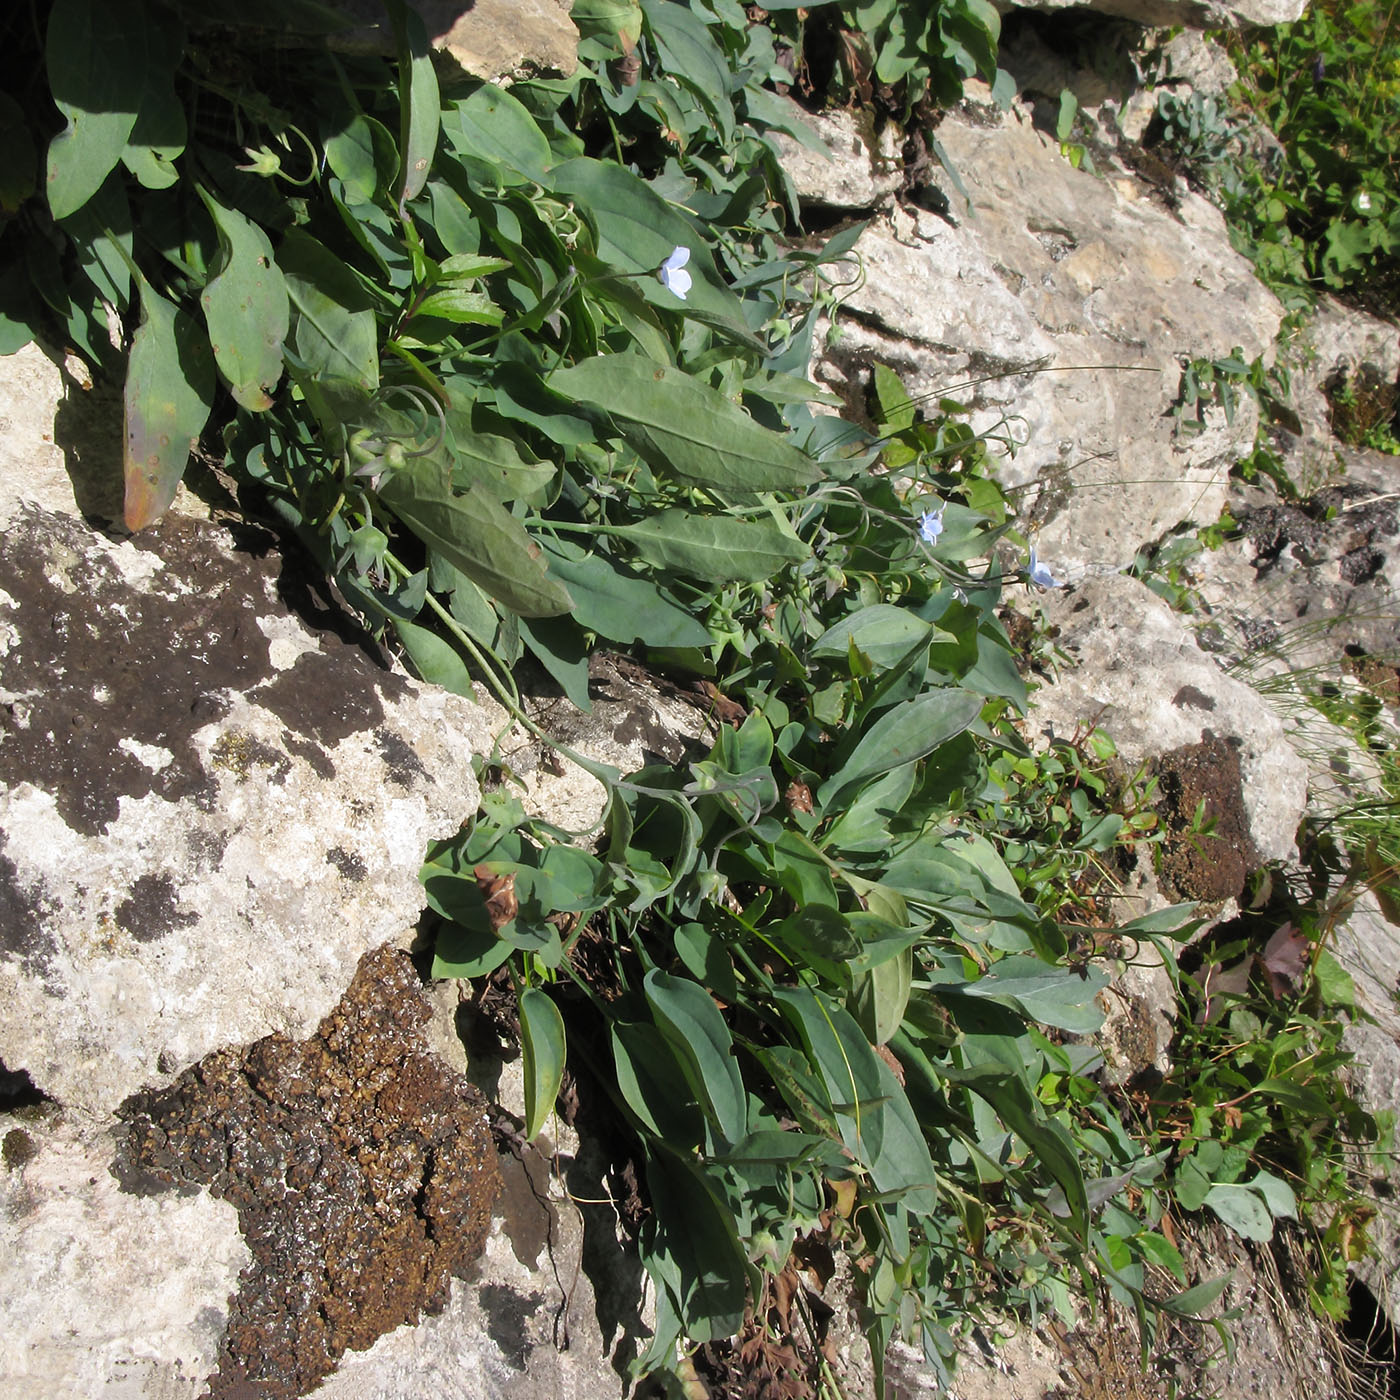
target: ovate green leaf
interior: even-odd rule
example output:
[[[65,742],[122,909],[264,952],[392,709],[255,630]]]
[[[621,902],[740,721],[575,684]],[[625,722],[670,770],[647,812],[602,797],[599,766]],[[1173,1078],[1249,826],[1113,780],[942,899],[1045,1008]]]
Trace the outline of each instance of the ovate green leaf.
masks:
[[[542,1130],[559,1092],[566,1058],[566,1038],[562,1017],[553,999],[541,988],[526,988],[519,994],[518,1002],[525,1087],[525,1139],[531,1142]]]
[[[51,93],[68,126],[51,141],[48,154],[47,192],[53,218],[62,219],[80,208],[98,189],[120,159],[136,120],[145,90],[149,34],[146,6],[139,0],[56,0],[49,17],[46,58]]]
[[[290,304],[286,284],[275,262],[271,245],[263,230],[240,212],[224,208],[202,186],[197,189],[218,228],[222,253],[222,269],[206,286],[201,298],[215,359],[237,403],[248,409],[259,412],[272,406],[270,392],[276,385],[283,370],[283,347],[290,321]]]
[[[125,522],[132,531],[143,529],[161,516],[172,500],[190,455],[207,420],[213,403],[214,381],[213,360],[204,330],[188,313],[160,297],[142,277],[140,281],[141,321],[133,339],[124,391],[125,445]]]
[[[610,414],[626,438],[655,471],[720,491],[749,496],[768,491],[800,491],[821,478],[819,465],[775,432],[760,425],[729,399],[681,370],[631,355],[597,356],[550,376],[549,387],[580,402],[592,404]]]

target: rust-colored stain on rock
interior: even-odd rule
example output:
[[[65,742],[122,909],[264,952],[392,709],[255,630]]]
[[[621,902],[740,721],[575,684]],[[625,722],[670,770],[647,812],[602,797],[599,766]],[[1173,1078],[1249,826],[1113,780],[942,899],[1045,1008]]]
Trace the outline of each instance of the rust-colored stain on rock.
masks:
[[[272,1035],[244,1049],[216,1052],[188,1070],[167,1089],[132,1096],[118,1113],[127,1125],[112,1170],[128,1191],[205,1188],[235,1205],[252,1258],[233,1300],[217,1371],[208,1383],[213,1400],[295,1397],[316,1388],[348,1349],[366,1349],[382,1334],[444,1307],[451,1277],[464,1274],[483,1249],[501,1178],[478,1090],[429,1052],[421,1034],[430,1012],[408,955],[388,947],[366,955],[343,999],[307,1042]]]
[[[1158,877],[1169,899],[1219,901],[1242,895],[1248,874],[1260,864],[1249,835],[1239,755],[1235,748],[1207,729],[1200,744],[1181,747],[1160,756],[1154,764],[1161,799],[1159,809],[1167,827],[1158,860]],[[1203,816],[1209,830],[1192,831],[1197,812]]]

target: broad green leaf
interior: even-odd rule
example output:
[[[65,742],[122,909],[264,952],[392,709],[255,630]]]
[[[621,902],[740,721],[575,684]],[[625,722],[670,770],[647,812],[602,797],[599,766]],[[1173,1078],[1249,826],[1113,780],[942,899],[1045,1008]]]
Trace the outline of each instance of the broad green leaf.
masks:
[[[655,647],[705,647],[711,643],[710,634],[700,621],[665,596],[654,583],[629,572],[600,553],[587,554],[576,547],[553,541],[544,544],[550,570],[567,587],[572,599],[572,614],[580,626],[624,645],[636,642]]]
[[[1276,1219],[1281,1218],[1298,1219],[1296,1196],[1291,1187],[1280,1178],[1266,1171],[1260,1170],[1247,1185],[1262,1196],[1272,1216]]]
[[[645,562],[717,584],[733,582],[767,582],[787,567],[811,556],[807,545],[773,520],[743,520],[725,515],[703,515],[677,508],[660,511],[633,525],[615,528],[612,533],[627,540]]]
[[[843,1142],[856,1161],[868,1167],[878,1158],[883,1139],[884,1119],[880,1106],[885,1085],[879,1073],[881,1062],[850,1015],[824,995],[807,987],[777,989],[773,995],[783,1016],[795,1030],[810,1063],[817,1070],[837,1116]]]
[[[503,503],[517,501],[538,509],[546,504],[559,470],[552,463],[539,461],[518,440],[498,434],[476,431],[465,413],[448,412],[447,419],[452,445],[453,483],[461,490],[476,482]]]
[[[977,719],[982,707],[982,697],[968,691],[944,687],[894,706],[876,720],[866,731],[837,772],[823,784],[818,794],[818,805],[825,811],[852,789],[872,777],[926,755],[968,728]]]
[[[583,40],[600,39],[609,42],[618,53],[634,48],[640,36],[642,27],[642,12],[639,0],[573,0],[570,16]]]
[[[1243,1238],[1260,1243],[1270,1241],[1273,1233],[1273,1219],[1263,1197],[1250,1187],[1227,1183],[1214,1185],[1205,1196],[1204,1204],[1214,1212],[1223,1223]]]
[[[511,944],[500,939],[490,930],[472,929],[453,923],[446,923],[438,930],[432,972],[433,978],[450,978],[473,979],[486,976],[507,961],[515,950]]]
[[[617,1085],[627,1105],[646,1128],[674,1147],[700,1147],[704,1140],[704,1116],[694,1098],[684,1091],[684,1070],[668,1039],[652,1024],[614,1021],[610,1028]]]
[[[1160,1306],[1166,1311],[1181,1317],[1200,1319],[1207,1308],[1219,1298],[1231,1281],[1233,1273],[1219,1278],[1207,1281],[1184,1290],[1164,1300]]]
[[[730,1145],[741,1141],[747,1131],[747,1095],[733,1051],[731,1035],[713,998],[696,982],[653,969],[644,979],[644,991],[655,1020],[683,1064],[690,1087],[724,1139]]]
[[[589,649],[584,635],[570,618],[528,618],[520,617],[519,622],[521,636],[531,651],[560,686],[571,703],[586,714],[593,709],[589,692]]]
[[[883,1195],[897,1197],[904,1209],[916,1215],[933,1211],[938,1205],[936,1172],[921,1127],[902,1087],[890,1066],[867,1048],[879,1079],[882,1125],[880,1148],[871,1166],[871,1177],[876,1190]]]
[[[284,276],[288,294],[298,313],[293,335],[297,355],[314,377],[347,378],[372,391],[379,383],[378,337],[375,319],[368,297],[343,261],[301,229],[290,229],[277,251],[277,263]]]
[[[532,1142],[543,1129],[559,1092],[566,1059],[566,1040],[563,1019],[553,999],[541,988],[526,988],[520,992],[518,1001],[525,1094],[525,1139]]]
[[[241,213],[224,208],[202,187],[196,187],[218,228],[222,253],[222,269],[207,283],[201,298],[215,360],[238,404],[255,412],[272,406],[271,392],[283,374],[283,347],[291,319],[287,287],[273,257],[271,245],[263,230]]]
[[[675,1302],[689,1338],[695,1343],[732,1337],[742,1323],[748,1291],[745,1255],[737,1234],[733,1212],[698,1167],[658,1142],[648,1156],[646,1178],[655,1215],[654,1253],[665,1256],[674,1275]]]
[[[547,170],[554,161],[548,139],[523,104],[509,93],[491,84],[484,84],[466,98],[448,107],[442,118],[442,132],[451,146],[462,155],[488,161],[538,183],[547,183]]]
[[[878,1045],[887,1043],[901,1026],[910,995],[912,982],[912,949],[907,948],[856,976],[847,1000],[848,1007],[871,1042]]]
[[[185,311],[165,300],[140,278],[141,321],[132,342],[124,393],[125,443],[124,461],[126,526],[134,533],[156,521],[171,503],[187,463],[211,411],[215,386],[212,354],[203,328]]]
[[[934,637],[936,628],[905,609],[886,604],[877,604],[860,610],[829,629],[812,646],[813,656],[845,657],[852,645],[871,659],[877,671],[882,671],[904,659],[913,647]]]
[[[357,111],[340,130],[328,134],[323,143],[327,163],[342,183],[348,201],[366,203],[373,201],[380,189],[386,187],[394,172],[386,166],[397,166],[398,156],[393,137],[381,123]]]
[[[458,324],[480,324],[498,326],[503,322],[505,312],[493,302],[488,294],[449,284],[437,287],[419,302],[414,312],[414,317],[435,317]]]
[[[1051,966],[1035,957],[1016,956],[1000,959],[988,973],[962,988],[964,996],[989,998],[1020,1009],[1029,1017],[1045,1025],[1079,1034],[1092,1034],[1102,1026],[1104,1014],[1096,1000],[1097,993],[1108,985],[1109,977],[1098,969],[1092,968],[1079,972],[1068,968]]]
[[[461,654],[452,644],[432,630],[401,618],[393,618],[394,628],[414,669],[426,681],[472,700],[476,699],[469,671]]]
[[[121,157],[133,129],[145,90],[150,38],[146,6],[139,0],[55,0],[48,23],[46,59],[51,96],[68,124],[52,141],[48,153],[47,192],[53,218],[63,219],[83,206],[98,190]]]
[[[423,19],[416,8],[398,0],[385,0],[395,32],[398,52],[401,120],[400,125],[401,168],[399,178],[398,208],[400,217],[404,217],[406,204],[419,194],[427,181],[439,135],[440,106],[439,91],[430,42]]]
[[[876,851],[886,849],[891,841],[889,825],[911,796],[916,776],[916,764],[910,763],[893,769],[863,787],[858,796],[828,828],[822,841],[823,846],[848,851]]]
[[[185,149],[187,132],[184,106],[174,87],[174,76],[183,51],[185,39],[183,26],[176,21],[163,23],[148,30],[149,47],[144,87],[136,120],[120,160],[147,189],[164,189],[174,184],[179,175],[173,163]]]
[[[778,434],[758,424],[729,399],[681,370],[627,354],[593,357],[550,377],[549,387],[580,402],[596,405],[611,416],[629,442],[654,470],[712,489],[744,496],[769,491],[798,491],[821,479],[819,466]]]
[[[435,457],[416,460],[388,477],[380,487],[380,496],[402,522],[488,594],[518,614],[528,617],[557,615],[571,610],[572,601],[566,588],[549,575],[540,558],[540,552],[519,521],[478,484],[458,494]]]

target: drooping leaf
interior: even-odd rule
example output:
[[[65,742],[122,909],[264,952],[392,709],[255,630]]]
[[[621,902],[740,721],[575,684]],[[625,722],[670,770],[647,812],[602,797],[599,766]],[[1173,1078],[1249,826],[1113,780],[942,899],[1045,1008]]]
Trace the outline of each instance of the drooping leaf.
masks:
[[[426,184],[439,134],[440,108],[439,90],[429,39],[423,19],[416,8],[398,0],[386,0],[395,33],[398,50],[401,120],[400,132],[401,166],[398,184],[398,206],[400,217],[404,217],[406,204],[417,196]]]
[[[644,980],[644,991],[655,1020],[683,1065],[691,1089],[728,1145],[736,1144],[747,1132],[747,1096],[733,1051],[732,1037],[713,999],[698,983],[653,969]]]
[[[543,1129],[559,1092],[566,1060],[566,1037],[562,1016],[553,999],[541,988],[526,988],[521,991],[518,1002],[525,1087],[525,1139],[532,1142]]]
[[[223,207],[202,187],[196,187],[218,228],[222,253],[222,269],[207,283],[201,298],[215,360],[238,404],[255,412],[272,407],[271,392],[282,375],[283,347],[290,321],[290,304],[286,284],[273,258],[272,247],[264,231],[243,214]]]
[[[808,545],[772,520],[745,520],[723,515],[703,515],[677,508],[667,508],[631,526],[617,528],[614,533],[627,540],[646,562],[714,583],[770,581],[786,567],[810,557]]]
[[[1273,1237],[1273,1219],[1262,1195],[1246,1186],[1221,1182],[1211,1187],[1203,1203],[1216,1214],[1222,1222],[1243,1238],[1259,1243],[1265,1243]]]
[[[120,158],[134,127],[145,90],[149,40],[147,7],[139,0],[56,0],[49,17],[46,59],[51,94],[68,125],[52,139],[48,154],[47,195],[54,219],[63,219],[77,210],[99,189]]]
[[[133,338],[124,393],[125,444],[124,459],[126,526],[135,532],[155,522],[171,503],[190,456],[207,421],[215,395],[213,359],[205,332],[189,313],[165,300],[140,278],[141,322]]]
[[[446,471],[434,457],[415,461],[388,477],[380,489],[381,498],[410,529],[492,597],[523,617],[552,616],[569,611],[573,603],[566,588],[546,571],[539,549],[518,520],[475,482],[460,494],[452,488]]]
[[[710,633],[699,620],[663,595],[656,584],[639,577],[600,553],[589,553],[553,540],[544,546],[550,569],[570,591],[573,614],[579,625],[624,645],[636,642],[655,647],[705,647],[711,643]]]
[[[631,355],[594,357],[550,376],[550,388],[607,412],[633,447],[655,471],[719,491],[748,496],[770,491],[799,491],[821,479],[819,465],[778,434],[754,421],[729,399],[680,370]]]
[[[185,110],[174,86],[175,73],[184,48],[185,36],[183,26],[177,20],[148,28],[149,50],[138,114],[120,160],[145,188],[156,190],[169,188],[179,178],[174,162],[184,151],[187,138]]]
[[[730,1337],[740,1328],[748,1291],[744,1252],[736,1231],[734,1214],[697,1167],[659,1142],[648,1155],[646,1177],[656,1219],[653,1252],[663,1256],[674,1276],[669,1286],[675,1290],[675,1301],[689,1338],[697,1342]]]
[[[874,776],[928,754],[969,727],[981,712],[982,697],[969,691],[943,687],[894,706],[868,728],[839,769],[821,786],[817,802],[823,810],[833,807],[846,793]]]
[[[349,379],[372,391],[379,384],[379,353],[376,323],[370,300],[344,262],[301,229],[291,229],[276,252],[277,264],[284,276],[286,288],[297,315],[293,336],[297,355],[313,376]]]

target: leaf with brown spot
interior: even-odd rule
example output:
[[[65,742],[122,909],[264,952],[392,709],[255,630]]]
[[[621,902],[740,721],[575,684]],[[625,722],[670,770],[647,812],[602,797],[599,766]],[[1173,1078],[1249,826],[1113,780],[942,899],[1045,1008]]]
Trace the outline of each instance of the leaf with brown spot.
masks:
[[[482,895],[491,929],[496,932],[516,917],[518,910],[518,903],[515,891],[515,872],[499,875],[493,872],[485,865],[478,865],[473,872]]]
[[[211,412],[215,383],[213,358],[207,335],[194,317],[161,297],[135,268],[140,295],[142,319],[133,339],[124,391],[125,443],[124,447],[125,521],[129,530],[138,531],[158,520],[172,502],[186,465]]]

